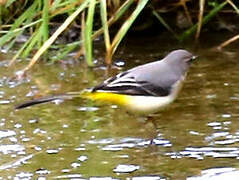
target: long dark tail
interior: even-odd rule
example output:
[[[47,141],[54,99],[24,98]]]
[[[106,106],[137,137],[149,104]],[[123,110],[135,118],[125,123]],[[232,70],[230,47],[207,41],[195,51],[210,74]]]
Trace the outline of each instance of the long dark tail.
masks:
[[[51,102],[57,100],[64,100],[71,99],[77,97],[81,97],[81,95],[85,92],[69,92],[69,93],[57,95],[45,97],[40,98],[31,100],[29,101],[24,102],[15,106],[15,109],[21,109],[31,106],[35,105],[40,104]]]

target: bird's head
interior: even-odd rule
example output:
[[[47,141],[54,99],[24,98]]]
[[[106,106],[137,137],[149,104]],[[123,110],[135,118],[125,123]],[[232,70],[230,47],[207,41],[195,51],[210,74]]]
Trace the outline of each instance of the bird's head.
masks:
[[[197,57],[191,53],[185,50],[179,49],[180,50],[175,50],[168,54],[164,59],[165,62],[169,64],[170,64],[171,67],[175,69],[179,69],[182,72],[186,72],[191,64]]]

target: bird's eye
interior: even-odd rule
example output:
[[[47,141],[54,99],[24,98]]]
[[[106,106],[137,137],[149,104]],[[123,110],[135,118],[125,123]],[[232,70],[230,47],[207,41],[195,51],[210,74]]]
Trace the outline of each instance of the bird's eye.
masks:
[[[193,60],[197,59],[198,56],[192,56],[191,61],[195,61]]]
[[[188,63],[189,61],[190,63],[194,61],[198,56],[193,56],[189,59]]]

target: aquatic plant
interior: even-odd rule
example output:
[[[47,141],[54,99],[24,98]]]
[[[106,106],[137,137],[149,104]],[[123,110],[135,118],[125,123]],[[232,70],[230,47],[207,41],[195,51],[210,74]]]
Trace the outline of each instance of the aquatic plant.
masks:
[[[196,40],[200,37],[201,29],[226,7],[234,14],[239,12],[237,5],[231,0],[220,1],[214,0],[207,1],[203,0],[198,1],[186,0],[171,1],[153,0],[126,0],[122,1],[118,0],[58,0],[51,1],[45,0],[37,0],[33,1],[27,0],[4,0],[0,2],[0,48],[8,50],[15,46],[19,45],[21,38],[28,38],[20,44],[20,47],[10,63],[11,64],[18,58],[25,58],[30,56],[36,51],[29,64],[23,71],[29,70],[38,60],[43,54],[47,54],[47,49],[56,50],[56,56],[48,57],[50,60],[54,61],[62,58],[77,48],[80,49],[76,56],[84,55],[86,61],[89,66],[93,66],[93,44],[94,40],[101,35],[104,37],[105,49],[106,49],[105,62],[108,66],[111,64],[113,55],[114,55],[120,43],[132,26],[137,24],[137,17],[142,16],[147,18],[147,13],[144,14],[145,10],[150,11],[151,15],[149,21],[151,21],[153,17],[179,41],[183,41],[195,35]],[[181,12],[183,15],[181,19],[177,21],[180,30],[175,31],[175,25],[171,23],[168,16],[171,12],[177,12],[177,19]],[[238,39],[238,35],[218,46],[221,48]],[[70,40],[62,40],[64,37],[71,36],[71,31],[78,35]],[[139,21],[145,25],[147,29],[148,22]],[[117,25],[112,28],[113,23]],[[75,33],[80,30],[80,33]],[[17,11],[14,10],[18,7]]]

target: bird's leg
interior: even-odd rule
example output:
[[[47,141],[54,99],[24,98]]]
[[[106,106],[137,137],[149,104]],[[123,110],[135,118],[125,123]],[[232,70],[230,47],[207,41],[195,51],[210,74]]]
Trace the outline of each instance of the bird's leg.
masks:
[[[146,124],[143,126],[145,127],[145,131],[147,135],[145,135],[149,138],[150,142],[149,145],[156,145],[154,141],[154,137],[155,138],[157,137],[159,132],[158,133],[157,126],[157,121],[156,123],[157,118],[155,118],[155,117],[151,115],[152,116],[142,117],[139,119],[142,123]]]
[[[149,145],[154,145],[152,146],[156,145],[154,141],[154,138],[156,138],[158,134],[157,125],[155,120],[153,116],[148,116],[147,118],[147,122],[152,124],[153,126],[153,130],[151,131],[152,133],[150,138],[150,142]]]

